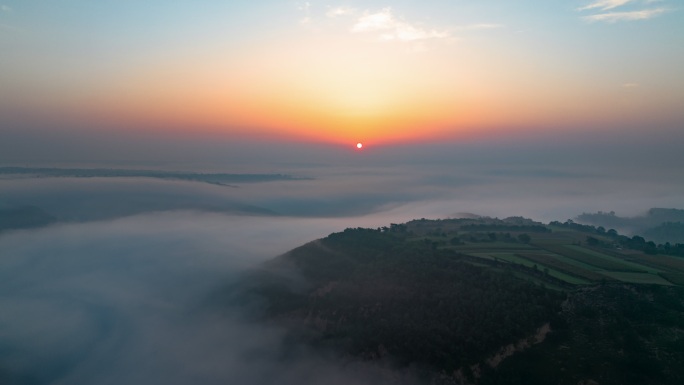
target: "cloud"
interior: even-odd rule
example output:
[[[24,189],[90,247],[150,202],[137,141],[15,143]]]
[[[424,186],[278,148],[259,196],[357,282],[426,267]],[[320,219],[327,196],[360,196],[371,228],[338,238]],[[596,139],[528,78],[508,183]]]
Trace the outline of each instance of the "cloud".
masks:
[[[4,5],[0,5],[0,10],[4,12],[9,12],[13,9],[12,8],[8,6],[3,4]]]
[[[355,9],[347,7],[337,7],[331,9],[326,12],[326,16],[330,18],[334,18],[344,16],[348,16],[353,14],[357,11]]]
[[[647,9],[635,11],[617,12],[613,12],[584,16],[583,19],[592,22],[603,22],[614,23],[620,21],[625,21],[646,20],[651,19],[667,11],[665,8],[655,8],[653,9]]]
[[[300,24],[305,25],[309,24],[313,21],[310,15],[311,6],[311,2],[303,2],[301,3],[297,3],[297,9],[305,14],[305,16],[300,19],[299,22]]]
[[[635,88],[641,86],[637,83],[629,82],[631,83],[625,83],[621,86],[624,88]]]
[[[451,36],[448,32],[431,29],[426,29],[421,27],[404,21],[395,17],[392,12],[391,8],[385,8],[377,12],[372,13],[367,11],[357,19],[356,23],[352,26],[351,31],[355,33],[359,33],[380,32],[379,39],[383,41],[391,41],[412,42],[422,40],[447,38]]]
[[[579,11],[609,11],[620,7],[621,11],[616,11],[592,14],[582,17],[585,21],[594,22],[601,22],[614,23],[620,21],[624,21],[647,20],[655,17],[667,11],[667,9],[662,7],[656,8],[635,9],[635,7],[624,7],[633,3],[650,4],[662,1],[660,0],[643,0],[639,1],[633,0],[597,0],[577,9]]]
[[[379,370],[370,364],[341,360],[292,342],[281,327],[248,321],[249,308],[230,304],[231,289],[238,281],[241,272],[273,256],[332,230],[327,222],[311,220],[277,220],[233,217],[184,212],[138,216],[119,220],[56,226],[39,230],[3,234],[0,239],[3,256],[0,260],[0,333],[0,382],[16,384],[40,383],[63,384],[228,384],[378,384]]]
[[[298,10],[307,12],[310,10],[311,6],[310,2],[305,2],[301,3],[297,3],[297,6]]]
[[[625,5],[629,3],[634,2],[634,0],[597,0],[583,7],[578,8],[579,12],[580,11],[595,9],[607,10],[616,8]]]
[[[472,24],[459,27],[456,29],[463,30],[482,30],[497,29],[506,27],[502,24],[492,23],[478,23],[476,24]]]

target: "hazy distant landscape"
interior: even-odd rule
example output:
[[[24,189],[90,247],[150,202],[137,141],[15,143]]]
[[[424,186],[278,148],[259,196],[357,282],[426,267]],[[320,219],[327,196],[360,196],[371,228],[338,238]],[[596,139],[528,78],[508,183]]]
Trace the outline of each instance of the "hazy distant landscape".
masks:
[[[585,316],[560,329],[557,326],[562,296],[570,295],[579,302],[574,306],[590,306],[583,298],[587,290],[608,290],[604,301],[612,301],[619,283],[656,290],[652,285],[676,291],[661,293],[667,297],[682,299],[674,288],[684,283],[683,253],[673,240],[667,252],[662,244],[634,243],[631,235],[620,238],[613,229],[585,226],[568,221],[577,211],[548,226],[518,216],[504,221],[476,215],[478,207],[506,218],[506,210],[515,215],[557,210],[543,192],[538,196],[519,196],[517,202],[509,194],[495,190],[509,176],[457,177],[460,187],[419,174],[420,185],[390,168],[355,177],[355,184],[344,174],[280,173],[298,176],[272,180],[235,179],[235,187],[207,184],[203,180],[160,180],[147,174],[134,177],[118,170],[53,170],[53,175],[36,175],[35,171],[5,175],[1,182],[4,207],[0,208],[1,275],[4,350],[0,353],[0,377],[4,383],[106,383],[114,378],[118,382],[223,383],[240,377],[240,384],[282,383],[283,378],[296,383],[419,383],[436,375],[447,382],[476,380],[472,373],[459,368],[481,365],[479,382],[516,383],[529,352],[511,362],[507,354],[500,370],[482,364],[496,355],[499,349],[535,333],[537,329],[553,321],[549,336],[559,336],[553,344],[534,345],[547,359],[567,360],[553,352],[560,345],[574,344],[575,355],[587,349],[614,349],[608,339],[604,348],[592,347],[574,337],[578,327],[595,321]],[[367,319],[358,325],[381,327],[369,320],[398,322],[401,344],[392,335],[358,328],[360,339],[340,340],[344,328],[325,336],[319,326],[336,322],[348,310],[347,326],[356,328],[356,305],[366,309]],[[513,306],[520,311],[501,316],[486,308],[484,298],[502,302],[521,299],[497,299],[495,287],[479,285],[497,278],[506,287],[523,285],[544,303],[524,302],[535,309],[510,304],[497,310],[507,312]],[[480,299],[470,311],[472,320],[431,309],[430,302],[418,306],[417,298],[399,293],[424,293],[455,305],[473,296]],[[284,275],[299,279],[274,291],[261,284],[281,285],[254,275],[263,266],[274,266],[292,257],[303,271]],[[422,279],[438,284],[445,263],[455,263],[453,273],[479,277],[468,290],[436,286],[430,289]],[[639,350],[658,346],[661,352],[671,352],[658,365],[671,366],[678,356],[675,346],[647,336]],[[453,327],[441,319],[465,322],[461,327],[475,345],[468,347],[436,330]],[[565,368],[573,373],[567,383],[607,375],[587,369],[579,362]],[[577,175],[520,177],[521,191],[536,180],[585,178]],[[295,295],[317,291],[326,301],[307,304]],[[402,322],[407,309],[421,309],[428,319]],[[424,258],[436,258],[438,271],[412,267]],[[578,207],[597,207],[596,194],[572,202]],[[678,371],[659,377],[633,377],[675,384]],[[342,232],[338,238],[323,238],[346,228],[369,227],[369,232]],[[486,337],[507,316],[510,329],[501,329],[496,338]],[[362,265],[338,265],[337,256],[347,255]],[[379,251],[392,264],[385,266],[373,261]],[[363,304],[389,301],[385,311]],[[535,372],[541,382],[560,373]],[[302,325],[313,325],[312,332],[297,336]],[[623,358],[611,357],[610,365],[623,365]],[[512,192],[518,187],[508,179],[503,183]],[[309,242],[321,237],[326,247]],[[434,338],[438,346],[421,346]],[[311,311],[321,320],[311,324]],[[357,273],[336,277],[351,268]],[[476,198],[472,192],[488,193]]]
[[[73,2],[0,0],[0,385],[211,384],[266,385],[404,384],[461,385],[526,384],[603,385],[684,384],[684,91],[683,8],[674,0],[582,0],[553,2],[481,0],[375,0],[87,1]]]

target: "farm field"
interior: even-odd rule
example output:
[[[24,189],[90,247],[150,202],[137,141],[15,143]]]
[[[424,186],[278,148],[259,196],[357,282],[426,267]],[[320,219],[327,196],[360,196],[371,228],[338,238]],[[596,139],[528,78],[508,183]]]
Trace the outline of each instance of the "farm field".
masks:
[[[677,271],[684,274],[684,259],[665,255],[651,255],[640,253],[628,254],[624,257],[629,259],[629,261],[657,268],[663,271]]]
[[[684,286],[684,273],[660,273],[660,275],[668,281],[675,285]]]
[[[515,230],[515,225],[502,225],[503,221],[495,219],[485,219],[477,227],[467,223],[460,228],[457,221],[442,220],[438,226],[432,227],[430,222],[422,221],[407,225],[408,230],[416,232],[408,240],[414,242],[432,242],[437,249],[445,249],[473,257],[469,262],[478,265],[498,266],[508,264],[515,266],[514,275],[537,283],[546,280],[545,284],[579,286],[610,282],[670,286],[675,285],[684,286],[684,258],[665,255],[650,255],[636,250],[617,248],[611,238],[603,234],[589,233],[566,227],[548,225],[541,229],[540,224],[522,223],[520,232]],[[599,245],[587,245],[590,236]]]
[[[588,246],[583,244],[588,238],[587,233],[570,229],[547,226],[548,231],[517,231],[493,232],[485,227],[481,229],[466,226],[467,231],[463,231],[456,225],[442,223],[442,228],[431,228],[427,222],[411,229],[421,232],[408,239],[417,242],[433,242],[437,248],[450,250],[476,258],[469,262],[478,265],[488,264],[492,265],[509,264],[515,267],[515,275],[533,282],[540,282],[546,280],[548,285],[564,283],[573,286],[579,286],[615,281],[629,283],[667,286],[678,285],[684,286],[684,259],[665,255],[650,255],[630,250],[624,250],[613,247]],[[610,238],[599,235],[595,236],[604,245],[610,245]]]
[[[616,258],[614,258],[604,254],[600,254],[574,245],[560,245],[544,244],[542,248],[553,253],[561,255],[598,268],[604,270],[612,271],[635,272],[646,272],[646,267],[636,267],[632,264],[628,264]]]
[[[518,254],[518,256],[531,261],[562,272],[575,278],[580,278],[584,283],[597,282],[607,279],[606,275],[565,263],[552,255],[544,254],[534,254],[528,253],[526,254]],[[574,283],[568,280],[565,282]]]
[[[611,253],[601,252],[585,247],[573,245],[570,245],[565,247],[567,247],[580,252],[601,258],[605,260],[612,261],[625,266],[630,267],[638,271],[643,270],[654,275],[662,271],[656,268],[646,266],[637,262],[628,260],[623,257],[615,255],[611,255]]]
[[[602,273],[623,282],[645,284],[650,284],[670,286],[672,285],[672,283],[660,276],[655,274],[645,273],[619,272],[606,272]]]

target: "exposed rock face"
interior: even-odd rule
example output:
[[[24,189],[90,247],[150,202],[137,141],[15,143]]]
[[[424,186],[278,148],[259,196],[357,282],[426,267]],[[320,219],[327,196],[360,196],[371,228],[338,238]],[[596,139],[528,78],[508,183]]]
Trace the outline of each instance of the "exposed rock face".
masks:
[[[538,329],[536,333],[526,338],[520,340],[513,344],[510,344],[502,348],[498,353],[486,360],[486,362],[490,367],[495,368],[505,359],[517,353],[525,350],[531,346],[543,342],[551,331],[551,327],[549,323],[546,323]]]

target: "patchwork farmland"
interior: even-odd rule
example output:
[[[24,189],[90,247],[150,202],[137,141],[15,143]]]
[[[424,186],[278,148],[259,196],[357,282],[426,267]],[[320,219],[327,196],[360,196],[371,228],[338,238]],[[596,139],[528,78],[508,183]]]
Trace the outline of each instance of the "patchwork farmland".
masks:
[[[670,286],[684,286],[684,258],[667,255],[653,255],[631,249],[620,248],[609,236],[579,229],[545,225],[520,218],[502,220],[486,218],[432,221],[417,221],[409,222],[405,231],[411,231],[413,241],[430,243],[436,248],[451,249],[468,258],[469,263],[494,265],[502,269],[515,269],[515,274],[536,282],[545,281],[552,286],[559,284],[570,286],[590,285],[605,282],[618,282]]]

